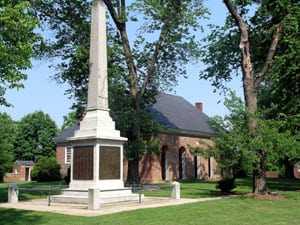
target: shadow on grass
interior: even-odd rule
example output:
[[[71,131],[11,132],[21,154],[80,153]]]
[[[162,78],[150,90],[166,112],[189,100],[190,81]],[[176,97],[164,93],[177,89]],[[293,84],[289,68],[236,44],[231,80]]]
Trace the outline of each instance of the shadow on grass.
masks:
[[[268,178],[267,180],[267,184],[270,189],[276,191],[299,191],[300,189],[300,180],[293,179],[277,178]],[[252,188],[252,178],[244,178],[242,179],[236,179],[236,185],[239,187],[247,187]]]
[[[0,212],[1,216],[0,224],[10,225],[20,225],[29,224],[31,225],[40,224],[43,222],[43,218],[42,217],[37,215],[33,215],[31,211],[21,210],[12,209],[0,208]]]
[[[268,185],[271,190],[286,191],[300,191],[300,180],[293,179],[287,179],[282,178],[278,179],[268,179],[267,182]]]
[[[215,190],[199,189],[198,190],[191,192],[186,192],[182,191],[182,193],[183,197],[190,198],[197,198],[214,197],[218,197],[226,195],[226,193],[222,193],[221,191]]]
[[[197,198],[214,197],[218,197],[224,195],[224,193],[220,192],[216,187],[217,182],[213,181],[196,181],[187,183],[186,182],[182,182],[181,189],[181,193],[183,197],[190,198]]]

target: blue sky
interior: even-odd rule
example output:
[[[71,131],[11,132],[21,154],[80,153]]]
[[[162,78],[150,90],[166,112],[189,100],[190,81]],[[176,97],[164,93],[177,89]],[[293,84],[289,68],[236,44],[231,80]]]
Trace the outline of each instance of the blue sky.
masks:
[[[0,106],[0,112],[6,112],[15,120],[19,120],[24,116],[37,110],[41,110],[45,113],[49,114],[59,127],[62,125],[63,120],[63,116],[69,114],[72,103],[64,93],[67,88],[67,85],[59,85],[49,77],[56,71],[48,68],[50,62],[44,61],[34,61],[32,69],[28,71],[28,79],[24,82],[25,88],[18,91],[14,90],[7,91],[5,98],[14,105],[14,107],[8,108]],[[172,93],[183,97],[192,104],[199,102],[203,102],[203,112],[210,116],[218,115],[223,116],[228,112],[222,103],[225,97],[213,92],[213,88],[209,82],[204,80],[199,80],[199,72],[201,69],[201,63],[198,64],[188,66],[188,79],[183,78],[179,80],[178,85]],[[207,6],[212,13],[210,22],[215,23],[222,24],[224,20],[227,11],[221,0],[207,0]],[[238,96],[242,96],[242,84],[240,79],[234,79],[229,86],[236,91]]]

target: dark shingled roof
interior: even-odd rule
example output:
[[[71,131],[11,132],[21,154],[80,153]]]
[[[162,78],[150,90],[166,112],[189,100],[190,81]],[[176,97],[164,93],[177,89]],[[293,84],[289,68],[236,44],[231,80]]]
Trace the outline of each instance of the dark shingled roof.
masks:
[[[58,143],[65,142],[67,138],[75,136],[74,135],[75,130],[78,130],[79,128],[79,123],[76,123],[76,124],[66,129],[63,133],[59,134],[55,139],[54,137],[54,141]]]
[[[34,162],[32,161],[25,161],[19,160],[15,162],[16,165],[23,166],[34,166]]]
[[[163,93],[156,98],[157,102],[153,106],[148,109],[148,111],[162,126],[166,128],[184,131],[187,133],[192,133],[197,134],[198,133],[209,135],[215,135],[216,133],[209,125],[208,120],[208,116],[202,112],[193,105],[183,98],[179,96],[172,95]]]
[[[163,132],[169,132],[188,135],[197,136],[212,136],[217,134],[209,125],[208,120],[208,116],[202,112],[182,97],[163,93],[156,97],[156,102],[152,107],[147,108],[147,112],[157,121],[161,124]],[[64,132],[54,139],[58,143],[65,142],[66,138],[73,137],[75,130],[79,129],[79,123],[78,123],[68,128],[65,132]]]

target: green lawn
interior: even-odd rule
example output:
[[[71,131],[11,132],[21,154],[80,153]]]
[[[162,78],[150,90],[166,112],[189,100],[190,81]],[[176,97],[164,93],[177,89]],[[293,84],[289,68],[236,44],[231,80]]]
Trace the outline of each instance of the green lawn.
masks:
[[[237,224],[282,224],[300,224],[300,181],[279,179],[269,180],[269,185],[272,191],[287,197],[287,200],[262,200],[247,198],[242,196],[226,199],[175,206],[164,207],[151,209],[144,209],[103,216],[87,218],[85,217],[69,216],[58,214],[10,209],[0,209],[0,224],[12,224],[16,225],[20,224],[70,224],[74,225],[85,224],[102,224],[106,225],[115,224],[113,225],[122,224],[128,225],[135,224],[151,225],[192,224],[228,224],[232,225]],[[182,196],[191,198],[212,196],[220,195],[215,191],[215,182],[192,182],[188,183],[181,183]],[[251,180],[237,180],[238,187],[233,191],[239,194],[245,193],[251,191]],[[169,191],[167,186],[160,191],[148,192],[145,195],[165,195],[169,196]],[[0,193],[4,190],[0,184]]]

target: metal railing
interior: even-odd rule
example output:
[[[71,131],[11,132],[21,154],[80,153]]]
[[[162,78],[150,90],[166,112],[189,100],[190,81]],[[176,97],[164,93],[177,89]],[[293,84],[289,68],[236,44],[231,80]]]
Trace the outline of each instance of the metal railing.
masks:
[[[62,189],[66,187],[62,186],[57,187],[49,186],[43,186],[25,187],[21,187],[17,185],[14,184],[9,186],[8,195],[8,202],[18,202],[20,197],[21,196],[25,194],[23,193],[34,193],[34,195],[43,196],[47,196],[48,202],[48,206],[52,205],[51,204],[51,196],[55,194],[60,194]]]

